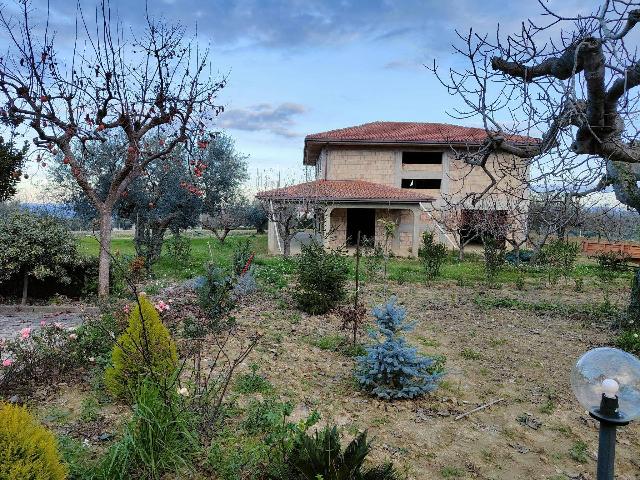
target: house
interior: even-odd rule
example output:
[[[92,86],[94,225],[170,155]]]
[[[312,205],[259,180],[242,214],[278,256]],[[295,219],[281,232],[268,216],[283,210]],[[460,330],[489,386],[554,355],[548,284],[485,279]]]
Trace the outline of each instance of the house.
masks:
[[[434,231],[438,240],[455,249],[457,239],[470,229],[463,224],[456,226],[444,225],[442,211],[460,199],[461,218],[472,218],[466,212],[492,210],[506,223],[511,222],[507,214],[510,189],[515,189],[528,174],[525,162],[505,152],[492,153],[486,168],[499,183],[491,189],[491,204],[470,202],[469,194],[484,192],[492,183],[489,176],[479,168],[472,168],[460,158],[460,154],[479,149],[487,137],[485,129],[433,123],[393,122],[375,122],[309,135],[305,138],[303,164],[316,169],[314,181],[258,193],[257,198],[272,205],[282,202],[313,202],[317,207],[317,227],[329,245],[354,245],[358,233],[381,243],[385,242],[385,222],[393,222],[396,228],[389,247],[396,255],[417,255],[422,233],[428,229]],[[269,222],[269,250],[273,253],[282,252],[277,226]],[[526,137],[512,137],[511,141],[529,143],[536,140]],[[513,222],[510,228],[520,228]]]

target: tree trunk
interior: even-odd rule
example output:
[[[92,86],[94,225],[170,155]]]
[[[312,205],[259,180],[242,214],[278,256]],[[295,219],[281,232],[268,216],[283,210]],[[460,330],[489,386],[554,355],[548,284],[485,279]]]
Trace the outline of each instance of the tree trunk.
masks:
[[[28,293],[28,289],[29,275],[28,273],[25,273],[23,279],[23,289],[22,296],[21,305],[26,305]]]
[[[290,233],[286,232],[281,235],[281,236],[283,244],[283,256],[286,257],[290,257],[291,243],[293,237]]]
[[[98,296],[101,298],[105,298],[109,295],[110,255],[110,244],[112,232],[112,222],[111,209],[104,208],[100,216],[100,245],[99,264],[98,287]]]
[[[458,254],[458,258],[459,262],[462,262],[464,259],[464,245],[460,245]]]

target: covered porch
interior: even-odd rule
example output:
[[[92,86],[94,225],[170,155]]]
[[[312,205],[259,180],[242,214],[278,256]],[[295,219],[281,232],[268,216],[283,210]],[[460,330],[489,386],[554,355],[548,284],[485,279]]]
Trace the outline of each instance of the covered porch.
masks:
[[[361,240],[368,239],[372,244],[386,246],[393,254],[401,256],[417,256],[421,233],[427,228],[425,204],[430,204],[434,199],[421,191],[356,180],[318,180],[259,193],[255,196],[268,205],[269,217],[269,252],[275,254],[283,254],[283,237],[291,238],[290,254],[298,253],[300,245],[315,239],[330,247],[354,247],[360,232]],[[313,222],[293,235],[282,235],[283,225],[290,225],[313,211]],[[274,211],[288,211],[287,216],[276,216]],[[295,205],[299,206],[296,214]]]
[[[384,204],[371,202],[367,203],[338,202],[327,206],[324,210],[322,219],[323,233],[322,237],[328,246],[333,247],[345,246],[348,248],[355,247],[359,232],[362,244],[367,240],[370,244],[387,245],[390,251],[399,256],[417,256],[421,234],[419,221],[421,213],[420,204],[408,204],[396,203]],[[385,224],[393,225],[393,234],[389,236],[386,232]]]

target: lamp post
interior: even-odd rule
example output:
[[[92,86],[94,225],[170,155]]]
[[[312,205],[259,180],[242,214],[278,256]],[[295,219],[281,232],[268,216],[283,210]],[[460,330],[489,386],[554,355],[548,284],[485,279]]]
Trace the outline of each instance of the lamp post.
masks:
[[[614,474],[616,431],[619,426],[624,426],[640,415],[640,360],[633,355],[615,348],[602,347],[588,351],[579,358],[572,370],[571,379],[572,390],[580,403],[599,424],[599,440],[597,470],[597,480],[614,480]]]

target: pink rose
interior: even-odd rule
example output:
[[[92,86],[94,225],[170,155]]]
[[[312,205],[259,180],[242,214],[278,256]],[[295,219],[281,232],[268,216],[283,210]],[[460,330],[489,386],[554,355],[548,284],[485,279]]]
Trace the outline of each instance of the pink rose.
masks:
[[[73,333],[72,333],[69,335],[69,339],[72,340],[76,340],[77,338],[77,334]]]
[[[26,339],[29,338],[32,329],[28,327],[25,327],[27,328],[23,328],[20,332],[20,335],[22,339]]]
[[[41,328],[42,327],[45,327],[47,324],[48,323],[44,320],[43,319],[40,323]]]
[[[13,364],[13,360],[11,359],[4,359],[2,363],[3,367],[9,367]]]
[[[161,300],[155,304],[155,308],[160,312],[163,312],[171,309],[170,305]]]

